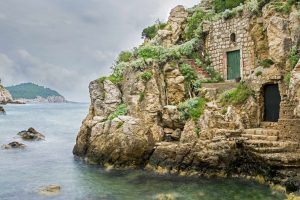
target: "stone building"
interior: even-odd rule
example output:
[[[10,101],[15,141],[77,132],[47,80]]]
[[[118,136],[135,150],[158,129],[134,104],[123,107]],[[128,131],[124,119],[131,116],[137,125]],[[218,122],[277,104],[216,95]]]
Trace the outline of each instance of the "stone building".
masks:
[[[247,78],[255,67],[254,54],[254,42],[251,37],[249,32],[250,20],[248,17],[240,17],[226,20],[223,19],[215,22],[206,23],[204,26],[204,29],[207,34],[205,38],[205,48],[215,70],[219,72],[223,76],[225,80],[233,80],[237,78]]]

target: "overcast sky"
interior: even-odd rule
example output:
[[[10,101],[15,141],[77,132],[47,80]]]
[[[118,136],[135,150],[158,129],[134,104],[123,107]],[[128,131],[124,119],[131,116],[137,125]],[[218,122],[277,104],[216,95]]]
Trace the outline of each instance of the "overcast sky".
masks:
[[[116,57],[121,50],[131,49],[141,43],[141,33],[143,28],[154,23],[156,19],[167,20],[170,9],[179,4],[190,7],[200,2],[197,0],[0,0],[0,77],[5,86],[26,82],[32,82],[55,89],[69,100],[86,102],[89,100],[88,85],[90,81],[110,73],[110,67]]]

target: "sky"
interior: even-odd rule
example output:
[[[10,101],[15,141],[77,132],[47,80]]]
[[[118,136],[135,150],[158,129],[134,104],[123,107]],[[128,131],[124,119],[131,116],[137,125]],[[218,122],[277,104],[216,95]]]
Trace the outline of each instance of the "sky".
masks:
[[[157,20],[166,21],[171,9],[177,5],[183,5],[189,8],[200,2],[197,0],[100,0],[0,0],[0,77],[4,86],[8,86],[26,82],[30,82],[49,87],[58,91],[70,101],[89,102],[88,86],[89,82],[103,76],[108,75],[111,71],[111,67],[119,52],[123,50],[129,50],[142,43],[141,36],[142,29],[152,24]]]

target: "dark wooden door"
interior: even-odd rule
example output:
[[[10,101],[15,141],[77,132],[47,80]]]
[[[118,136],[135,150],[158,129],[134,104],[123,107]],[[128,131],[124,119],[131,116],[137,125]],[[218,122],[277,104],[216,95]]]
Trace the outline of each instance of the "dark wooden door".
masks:
[[[271,85],[266,85],[264,88],[264,120],[270,122],[278,122],[279,117],[280,107],[281,98],[278,86],[278,84],[273,84]]]
[[[227,79],[230,80],[232,80],[241,77],[240,72],[240,50],[235,51],[227,52]]]

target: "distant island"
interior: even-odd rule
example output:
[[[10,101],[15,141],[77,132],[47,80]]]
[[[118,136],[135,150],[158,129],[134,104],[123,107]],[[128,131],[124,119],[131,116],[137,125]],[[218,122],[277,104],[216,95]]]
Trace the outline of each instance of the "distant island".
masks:
[[[5,88],[11,93],[13,99],[21,102],[28,103],[63,103],[67,102],[63,96],[59,93],[56,91],[49,88],[32,83],[21,83],[21,84],[10,86]]]

